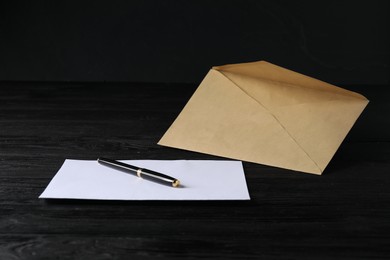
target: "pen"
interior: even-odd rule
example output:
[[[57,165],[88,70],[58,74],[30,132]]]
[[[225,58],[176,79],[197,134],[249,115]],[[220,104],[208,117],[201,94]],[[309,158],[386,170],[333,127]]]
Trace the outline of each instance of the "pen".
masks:
[[[119,170],[125,171],[125,172],[134,174],[141,178],[157,182],[164,184],[168,184],[173,186],[171,187],[177,187],[181,184],[180,183],[177,179],[164,174],[147,169],[145,169],[135,166],[124,163],[118,161],[100,157],[96,160],[101,164]]]

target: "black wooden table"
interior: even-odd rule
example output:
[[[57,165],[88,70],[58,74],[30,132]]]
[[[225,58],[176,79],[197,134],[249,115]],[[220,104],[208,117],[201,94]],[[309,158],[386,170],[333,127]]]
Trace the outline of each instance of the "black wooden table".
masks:
[[[4,83],[0,84],[0,259],[131,259],[156,258],[268,259],[390,259],[390,129],[390,86],[345,87],[363,94],[371,101],[321,177],[257,164],[243,163],[251,200],[246,202],[137,202],[58,200],[39,200],[39,196],[66,158],[92,160],[102,156],[119,159],[219,159],[212,156],[159,146],[156,143],[174,120],[197,86],[182,84],[76,83]]]

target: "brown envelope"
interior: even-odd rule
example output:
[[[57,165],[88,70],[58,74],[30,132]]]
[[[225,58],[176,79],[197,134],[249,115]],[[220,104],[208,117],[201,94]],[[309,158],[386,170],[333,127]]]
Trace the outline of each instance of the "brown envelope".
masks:
[[[347,134],[369,101],[361,95],[263,61],[237,64],[213,67],[209,72],[175,121],[157,144],[245,161],[263,164],[315,174],[321,174],[324,170]]]

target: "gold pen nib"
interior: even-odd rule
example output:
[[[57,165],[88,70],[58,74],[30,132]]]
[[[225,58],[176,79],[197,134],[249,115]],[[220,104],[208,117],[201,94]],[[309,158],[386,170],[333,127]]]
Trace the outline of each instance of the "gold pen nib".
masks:
[[[180,181],[176,179],[172,182],[172,186],[174,187],[178,187],[180,185]]]

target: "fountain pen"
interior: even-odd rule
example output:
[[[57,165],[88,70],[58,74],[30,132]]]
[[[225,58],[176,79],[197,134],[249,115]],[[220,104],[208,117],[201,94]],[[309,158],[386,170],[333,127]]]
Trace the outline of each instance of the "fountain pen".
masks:
[[[131,173],[136,175],[141,178],[156,182],[163,184],[167,184],[172,186],[173,187],[178,187],[180,184],[179,180],[170,176],[157,172],[147,169],[145,169],[114,160],[100,157],[97,160],[100,164],[119,170],[123,171],[127,173]]]

